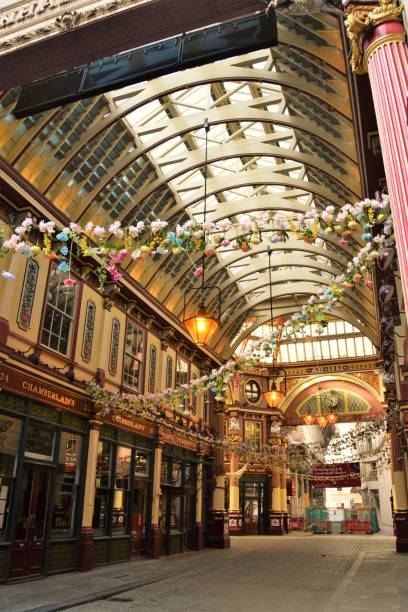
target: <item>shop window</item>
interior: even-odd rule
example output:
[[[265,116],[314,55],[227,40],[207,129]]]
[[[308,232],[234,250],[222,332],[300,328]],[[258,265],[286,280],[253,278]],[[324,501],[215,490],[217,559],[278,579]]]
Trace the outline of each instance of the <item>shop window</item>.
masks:
[[[128,320],[126,328],[125,348],[123,377],[123,383],[135,390],[141,391],[143,356],[144,332]]]
[[[96,474],[96,486],[93,521],[92,525],[96,534],[104,534],[107,529],[107,519],[109,499],[109,495],[112,477],[112,455],[113,445],[108,442],[99,440],[98,447]]]
[[[112,321],[111,337],[109,357],[109,362],[108,366],[109,372],[112,376],[115,376],[117,372],[118,362],[119,347],[120,331],[120,323],[118,319],[114,318]]]
[[[117,447],[116,458],[115,480],[113,506],[112,521],[112,531],[117,532],[125,532],[127,527],[127,514],[130,479],[131,457],[131,449],[124,447]]]
[[[43,461],[52,461],[53,459],[55,441],[56,431],[53,426],[43,423],[31,421],[29,424],[25,449],[25,457]]]
[[[78,285],[67,286],[63,283],[68,278],[68,273],[63,273],[53,268],[50,273],[46,296],[45,312],[44,317],[41,335],[41,344],[50,348],[64,355],[68,355],[72,333],[75,311],[76,298],[78,289]]]
[[[182,510],[182,501],[184,498],[180,496],[170,496],[170,534],[176,533],[180,533],[182,530],[181,512]]]
[[[149,458],[147,452],[136,451],[135,456],[135,477],[149,477]]]
[[[157,360],[157,350],[156,346],[152,345],[151,344],[150,351],[149,374],[148,385],[148,389],[150,393],[154,393],[155,389],[156,372]]]
[[[259,383],[255,380],[248,380],[245,385],[245,397],[248,402],[252,404],[257,404],[261,397],[261,389]]]
[[[96,313],[96,306],[93,301],[89,300],[87,303],[83,336],[82,352],[81,353],[83,360],[88,363],[91,361],[94,330]]]
[[[25,330],[29,329],[31,320],[32,311],[38,278],[39,266],[38,262],[31,258],[30,257],[27,261],[22,293],[20,303],[17,320],[18,325],[21,329]]]
[[[173,384],[173,358],[169,356],[167,356],[166,365],[166,387],[168,388],[172,388]]]
[[[6,539],[6,533],[8,525],[12,495],[15,484],[17,462],[21,433],[21,420],[4,415],[0,415],[0,540]]]
[[[195,487],[196,485],[196,474],[195,465],[191,463],[185,463],[185,486],[191,487]]]
[[[256,421],[245,421],[245,443],[255,450],[260,450],[261,442],[261,423]]]
[[[178,461],[173,461],[172,466],[172,475],[171,484],[174,486],[181,487],[182,485],[182,462]]]
[[[170,463],[168,459],[164,458],[162,458],[161,467],[161,484],[169,484],[171,483],[171,479],[169,477],[169,467]]]
[[[60,442],[55,493],[53,511],[51,532],[53,536],[58,538],[67,537],[74,535],[75,516],[80,477],[80,468],[82,437],[75,433],[62,432]]]

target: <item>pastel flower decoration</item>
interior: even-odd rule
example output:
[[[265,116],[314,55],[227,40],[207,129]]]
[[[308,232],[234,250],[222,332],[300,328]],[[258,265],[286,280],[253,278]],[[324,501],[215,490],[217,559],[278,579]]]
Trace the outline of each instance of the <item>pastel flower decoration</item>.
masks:
[[[85,227],[85,231],[90,233],[92,232],[94,227],[94,223],[91,221],[90,221],[86,223]]]
[[[98,225],[94,227],[94,233],[97,238],[100,239],[104,236],[105,232],[105,229],[102,227]]]
[[[60,249],[60,253],[65,256],[68,255],[69,251],[68,247],[65,245]]]
[[[69,237],[65,232],[60,232],[56,235],[56,239],[60,241],[64,241],[64,242],[68,241]]]
[[[3,271],[1,274],[1,275],[4,279],[11,280],[16,278],[16,277],[12,272],[8,271]]]
[[[201,276],[203,272],[203,268],[202,267],[199,267],[195,268],[195,269],[193,273],[195,277],[197,277]]]
[[[63,281],[63,283],[65,286],[70,287],[76,284],[76,280],[71,277],[69,277]]]
[[[78,224],[74,222],[71,222],[69,227],[72,233],[76,234],[80,234],[82,231],[82,227]]]
[[[26,243],[24,241],[18,243],[15,248],[15,252],[20,254],[25,252],[25,251],[27,247]]]
[[[57,269],[61,272],[67,272],[69,271],[69,267],[68,262],[64,261],[63,261],[59,263]]]
[[[12,234],[9,239],[8,239],[4,241],[3,245],[6,249],[13,250],[15,249],[17,245],[20,241],[20,237],[16,234]]]
[[[370,241],[371,239],[371,234],[369,233],[365,233],[361,235],[361,237],[363,240]]]
[[[348,240],[342,238],[338,241],[339,245],[343,246],[347,246],[349,244]]]
[[[370,280],[369,279],[365,280],[365,283],[364,283],[366,287],[371,288],[373,287],[373,282]]]
[[[120,239],[122,238],[124,233],[122,229],[121,230],[121,225],[120,221],[116,221],[110,225],[109,228],[109,233],[113,234],[116,238]]]
[[[55,230],[55,226],[54,222],[41,220],[39,223],[39,228],[40,232],[49,234],[53,234]]]
[[[35,257],[38,256],[41,252],[41,248],[37,245],[33,245],[29,250],[31,255]]]

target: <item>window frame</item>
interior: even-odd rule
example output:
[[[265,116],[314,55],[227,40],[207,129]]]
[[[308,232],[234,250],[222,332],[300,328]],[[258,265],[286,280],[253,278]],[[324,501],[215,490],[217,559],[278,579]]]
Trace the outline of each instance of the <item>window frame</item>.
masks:
[[[44,350],[63,358],[73,361],[75,357],[76,348],[78,339],[78,334],[79,318],[77,315],[81,308],[83,284],[82,279],[81,279],[71,272],[70,276],[76,280],[75,289],[76,292],[75,303],[71,320],[71,324],[67,346],[68,346],[66,355],[63,353],[42,342],[42,338],[46,313],[48,304],[47,293],[51,277],[53,272],[59,273],[63,275],[67,273],[58,271],[56,264],[51,264],[48,271],[44,300],[42,306],[41,320],[39,328],[38,339],[38,345]]]
[[[123,343],[122,366],[122,386],[130,390],[134,393],[138,393],[143,394],[145,389],[146,356],[147,348],[147,331],[141,324],[130,317],[126,317],[126,322]],[[142,357],[140,361],[138,360],[140,364],[139,377],[139,386],[137,389],[131,386],[124,380],[125,376],[125,359],[127,354],[130,355],[126,350],[126,344],[128,325],[132,326],[142,333],[143,337],[142,342]],[[134,356],[133,359],[137,359]]]
[[[262,388],[260,383],[257,379],[253,378],[250,378],[245,381],[244,389],[243,387],[244,397],[245,399],[248,403],[249,404],[254,406],[259,404],[261,402],[262,398]],[[255,401],[250,400],[247,394],[247,392],[246,388],[249,383],[255,383],[259,390],[259,396],[257,400]]]

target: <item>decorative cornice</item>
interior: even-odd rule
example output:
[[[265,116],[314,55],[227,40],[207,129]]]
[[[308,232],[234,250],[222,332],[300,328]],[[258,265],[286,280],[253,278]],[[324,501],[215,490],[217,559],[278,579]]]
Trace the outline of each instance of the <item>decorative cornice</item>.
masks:
[[[399,5],[393,0],[380,0],[380,5],[373,9],[371,5],[363,5],[351,6],[346,9],[347,17],[345,22],[347,34],[351,45],[351,59],[350,61],[353,72],[357,74],[362,74],[367,72],[367,63],[372,51],[382,45],[392,40],[388,40],[389,36],[393,36],[392,41],[396,40],[401,40],[401,36],[391,35],[387,35],[375,41],[375,49],[373,47],[374,43],[364,52],[363,46],[364,38],[369,28],[380,24],[386,22],[398,19],[401,15],[404,9],[403,5]]]
[[[92,3],[91,7],[88,2],[69,0],[40,0],[36,2],[21,3],[0,12],[0,29],[2,42],[0,42],[0,53],[5,52],[53,35],[59,34],[128,8],[151,1],[149,0],[108,0]],[[15,34],[6,39],[8,32]]]

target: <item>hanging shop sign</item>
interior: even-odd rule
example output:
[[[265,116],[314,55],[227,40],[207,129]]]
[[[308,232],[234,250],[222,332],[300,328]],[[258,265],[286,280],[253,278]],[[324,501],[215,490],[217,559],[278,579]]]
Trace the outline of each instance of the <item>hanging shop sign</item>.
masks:
[[[198,446],[197,442],[193,441],[175,433],[170,432],[162,430],[160,433],[160,441],[164,443],[181,447],[189,450],[196,451],[198,450]]]
[[[360,468],[359,463],[341,463],[339,464],[330,464],[313,469],[313,487],[318,489],[327,488],[356,487],[361,487]]]
[[[89,406],[87,400],[78,395],[67,391],[37,377],[33,378],[25,373],[17,371],[5,365],[0,365],[0,387],[5,390],[10,391],[30,399],[39,400],[43,403],[56,407],[68,409],[83,414],[88,414],[89,410]]]

